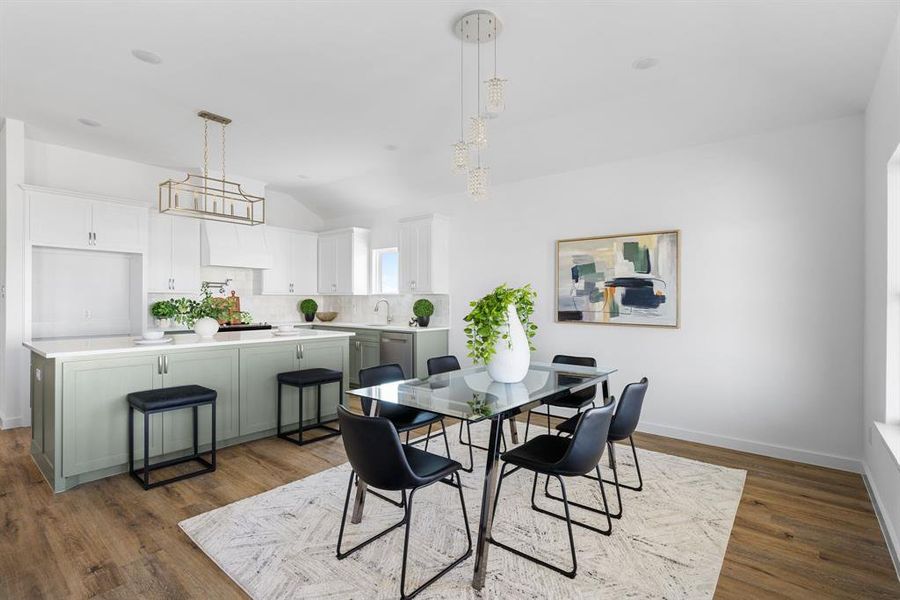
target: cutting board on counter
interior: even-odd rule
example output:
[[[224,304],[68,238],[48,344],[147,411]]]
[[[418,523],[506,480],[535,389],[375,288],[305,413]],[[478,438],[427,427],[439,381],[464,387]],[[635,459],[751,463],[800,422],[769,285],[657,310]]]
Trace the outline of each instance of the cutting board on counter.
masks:
[[[219,305],[227,308],[226,316],[219,320],[220,325],[236,325],[241,323],[240,312],[241,314],[240,302],[240,298],[236,296],[236,292],[232,290],[229,296],[225,297],[217,297],[212,299]]]

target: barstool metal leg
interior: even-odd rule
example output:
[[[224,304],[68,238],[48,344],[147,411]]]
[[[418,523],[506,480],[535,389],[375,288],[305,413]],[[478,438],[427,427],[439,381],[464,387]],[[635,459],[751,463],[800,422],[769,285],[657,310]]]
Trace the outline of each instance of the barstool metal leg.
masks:
[[[143,421],[144,439],[144,454],[143,459],[144,463],[143,476],[143,484],[146,491],[150,486],[150,470],[149,460],[150,456],[149,449],[149,430],[150,414],[144,412],[143,415],[144,423]]]
[[[277,398],[276,433],[277,437],[281,437],[282,406],[282,385],[279,381],[277,384]]]
[[[198,424],[198,407],[195,405],[192,409],[192,417],[193,445],[193,452],[194,456],[199,456],[199,447]]]
[[[129,405],[128,416],[128,449],[129,473],[134,476],[134,418],[133,420],[134,412],[133,406]]]

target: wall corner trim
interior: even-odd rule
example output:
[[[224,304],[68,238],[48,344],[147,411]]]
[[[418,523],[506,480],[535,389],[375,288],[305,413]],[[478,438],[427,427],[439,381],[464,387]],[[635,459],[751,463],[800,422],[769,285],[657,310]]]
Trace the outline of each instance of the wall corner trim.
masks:
[[[874,486],[873,482],[873,478],[867,464],[863,463],[864,470],[862,475],[864,483],[872,504],[877,519],[884,538],[899,581],[900,579],[900,538],[897,534],[887,516],[881,509],[881,502],[877,490]]]

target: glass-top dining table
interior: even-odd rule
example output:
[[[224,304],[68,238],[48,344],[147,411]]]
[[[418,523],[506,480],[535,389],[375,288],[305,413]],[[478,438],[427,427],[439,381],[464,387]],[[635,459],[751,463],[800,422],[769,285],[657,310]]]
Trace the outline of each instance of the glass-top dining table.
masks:
[[[472,586],[476,589],[482,589],[485,580],[492,516],[497,487],[501,434],[504,420],[508,421],[512,443],[519,444],[515,415],[592,386],[599,386],[598,404],[609,402],[608,378],[616,369],[532,362],[524,379],[517,383],[500,383],[492,380],[485,367],[476,367],[434,375],[426,378],[395,382],[347,391],[348,395],[371,399],[370,414],[376,415],[380,404],[385,402],[415,408],[466,421],[490,420],[490,428]],[[360,480],[357,490],[352,518],[353,523],[361,523],[367,487]]]

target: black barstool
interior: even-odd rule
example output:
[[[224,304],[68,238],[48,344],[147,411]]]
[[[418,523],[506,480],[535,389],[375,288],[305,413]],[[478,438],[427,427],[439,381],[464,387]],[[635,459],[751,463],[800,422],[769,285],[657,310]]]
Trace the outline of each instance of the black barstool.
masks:
[[[129,469],[130,475],[140,482],[145,490],[215,471],[216,467],[216,391],[197,385],[188,385],[129,393],[126,398],[129,403],[128,419]],[[149,456],[149,426],[151,414],[191,408],[193,415],[193,453],[188,456],[162,461],[151,466]],[[199,451],[198,434],[198,407],[210,404],[211,410],[211,438],[210,461],[205,460]],[[188,462],[195,461],[203,465],[203,469],[151,483],[151,471]],[[134,413],[135,409],[143,414],[143,459],[144,465],[142,469],[134,470]]]
[[[556,407],[576,410],[579,414],[587,405],[595,406],[596,386],[591,386],[582,390],[570,393],[561,398],[545,403],[547,420],[547,433],[551,434],[551,407]],[[584,357],[565,355],[555,355],[551,362],[555,364],[565,364],[577,366],[596,367],[596,360],[592,357]],[[526,422],[525,441],[528,440],[531,416],[534,411],[529,409]]]
[[[338,539],[336,555],[339,560],[344,558],[399,527],[405,525],[403,556],[400,580],[400,599],[413,597],[472,554],[472,542],[459,473],[461,466],[457,461],[420,450],[410,445],[401,444],[398,433],[388,418],[359,416],[340,406],[338,412],[345,450],[352,468],[349,479]],[[440,481],[447,477],[453,482],[452,486],[457,488],[462,509],[467,545],[465,553],[407,595],[405,589],[411,515],[414,497],[417,491]],[[352,489],[357,477],[369,487],[389,491],[401,491],[404,501],[404,515],[402,520],[346,551],[342,551],[341,547]]]
[[[648,386],[648,379],[644,377],[638,382],[630,383],[624,388],[609,429],[607,440],[607,446],[609,450],[609,461],[613,474],[613,480],[604,479],[603,482],[615,485],[618,505],[617,513],[610,515],[614,518],[621,518],[623,512],[620,488],[641,492],[643,485],[642,477],[633,439],[633,435],[638,424],[643,403]],[[638,481],[637,486],[625,484],[619,481],[614,442],[628,439],[632,450]],[[578,414],[557,426],[557,430],[563,434],[572,435],[577,427]],[[556,500],[561,499],[550,494],[545,485],[545,495]],[[597,512],[601,511],[579,505],[580,507]],[[594,479],[592,475],[585,476]]]
[[[457,358],[453,355],[447,355],[427,359],[427,368],[429,376],[460,370],[460,365]],[[487,447],[472,443],[471,428],[472,421],[466,420],[464,422],[468,437],[468,442],[464,441],[462,435],[463,428],[461,423],[459,430],[459,442],[461,445],[468,446],[469,458],[469,467],[463,467],[463,471],[470,473],[474,470],[474,459],[473,448],[477,448],[481,450],[488,451]],[[501,440],[503,447],[503,451],[506,451],[505,437],[501,429]],[[480,419],[473,422],[479,422],[484,419]]]
[[[494,507],[494,514],[499,503],[500,492],[504,479],[520,469],[532,471],[534,475],[531,497],[532,510],[566,521],[572,559],[572,570],[566,570],[518,550],[495,540],[491,534],[490,543],[571,578],[576,577],[577,563],[572,526],[576,525],[604,535],[610,535],[612,528],[603,481],[600,477],[599,464],[603,454],[614,407],[611,403],[602,407],[589,409],[579,415],[574,434],[571,438],[549,435],[540,435],[505,453],[500,457],[504,464],[501,470]],[[582,476],[592,471],[596,471],[604,505],[607,527],[603,529],[571,519],[569,505],[579,506],[568,500],[563,477]],[[535,498],[538,474],[556,478],[562,488],[562,501],[566,512],[563,516],[537,506]],[[509,466],[515,467],[507,472]]]
[[[302,370],[279,373],[277,377],[278,386],[277,401],[277,425],[276,429],[277,437],[290,441],[301,446],[310,443],[319,441],[340,435],[340,430],[326,425],[336,420],[336,418],[323,422],[321,418],[321,406],[322,386],[333,383],[339,383],[339,405],[343,403],[343,372],[322,367]],[[299,408],[299,419],[297,429],[282,432],[282,388],[286,385],[298,388]],[[314,423],[307,425],[303,425],[303,388],[313,386],[317,387],[316,402],[316,418]],[[303,432],[312,429],[325,429],[328,433],[307,440],[303,440]],[[296,433],[297,438],[290,437]]]

